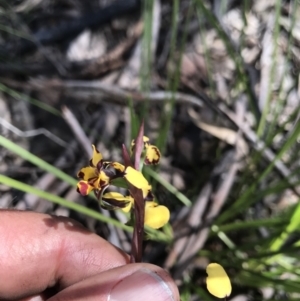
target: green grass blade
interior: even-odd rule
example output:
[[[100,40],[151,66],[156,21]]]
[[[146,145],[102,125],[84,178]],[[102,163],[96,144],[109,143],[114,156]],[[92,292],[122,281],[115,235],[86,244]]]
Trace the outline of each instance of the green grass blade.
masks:
[[[151,75],[152,65],[152,61],[153,61],[151,48],[152,40],[152,28],[154,1],[150,0],[144,0],[143,3],[143,11],[144,29],[142,43],[142,59],[141,57],[142,63],[142,67],[140,71],[141,77],[141,90],[145,92],[149,92],[150,90]],[[146,119],[148,114],[149,108],[149,99],[143,102],[142,115],[142,119]]]
[[[77,182],[77,180],[70,176],[65,173],[59,169],[55,167],[43,160],[11,141],[4,137],[0,135],[0,145],[21,157],[22,158],[27,161],[54,175],[58,178],[67,183],[68,183],[73,186],[76,186]]]
[[[193,8],[192,4],[189,8],[187,15],[186,21],[184,27],[183,35],[179,43],[180,47],[178,52],[179,58],[176,59],[175,54],[175,50],[177,30],[177,22],[179,6],[179,0],[174,0],[173,10],[172,15],[172,28],[171,41],[174,45],[171,44],[171,62],[175,64],[175,72],[168,72],[168,85],[169,89],[172,93],[172,96],[168,102],[168,109],[165,108],[165,113],[161,120],[160,124],[160,128],[159,135],[155,144],[159,148],[162,153],[164,153],[166,146],[167,141],[168,141],[167,137],[170,127],[172,119],[175,102],[174,94],[177,90],[179,85],[180,79],[181,67],[182,57],[185,47],[187,39],[187,28],[192,14]]]
[[[279,151],[272,162],[268,166],[260,175],[246,190],[236,202],[226,211],[218,217],[217,222],[219,224],[232,217],[238,213],[242,212],[244,209],[249,207],[249,206],[257,201],[256,190],[258,183],[264,179],[273,169],[276,161],[282,158],[282,157],[290,147],[292,147],[297,140],[300,134],[300,123],[298,123],[288,139],[283,146]]]
[[[215,99],[216,97],[216,87],[215,83],[213,79],[213,66],[212,61],[210,57],[210,52],[208,46],[206,42],[205,35],[202,28],[203,28],[202,23],[200,23],[200,20],[204,20],[205,16],[203,13],[204,12],[198,8],[200,7],[197,7],[196,12],[197,10],[197,15],[199,22],[199,31],[201,42],[203,46],[204,50],[204,56],[205,64],[207,69],[208,81],[209,86],[210,96]]]
[[[78,212],[86,215],[101,221],[109,223],[117,227],[127,231],[132,232],[132,228],[123,224],[116,220],[105,216],[98,212],[87,208],[81,205],[67,200],[60,197],[44,191],[31,186],[3,175],[0,175],[0,183],[8,186],[22,191],[28,193],[36,195],[51,202],[62,206]]]
[[[276,251],[280,249],[286,241],[290,235],[292,233],[300,229],[300,206],[299,201],[298,199],[298,204],[290,220],[290,222],[286,227],[279,237],[278,236],[270,246],[270,250],[272,251]]]
[[[281,0],[277,0],[276,2],[275,23],[274,33],[273,38],[274,36],[273,41],[274,49],[272,55],[273,58],[270,74],[268,86],[267,98],[262,113],[259,123],[257,131],[258,138],[259,137],[263,136],[263,132],[266,128],[266,119],[269,112],[272,90],[272,86],[275,76],[275,70],[277,62],[276,59],[278,46],[279,30],[279,21],[281,10]]]
[[[24,101],[24,100],[30,102],[31,104],[36,106],[48,112],[57,116],[61,116],[61,112],[53,107],[44,103],[25,94],[21,93],[18,92],[12,89],[1,83],[0,84],[0,91],[1,91],[7,94],[16,99]]]
[[[195,0],[196,6],[202,13],[217,32],[219,37],[223,41],[229,56],[234,62],[236,66],[237,76],[237,80],[241,83],[244,90],[246,91],[252,111],[257,121],[259,120],[259,110],[258,112],[256,101],[250,87],[251,85],[244,69],[243,60],[240,53],[234,48],[229,39],[226,33],[223,29],[214,15],[212,11],[207,8],[202,0]]]
[[[288,217],[275,217],[277,218],[261,219],[257,220],[241,221],[235,221],[234,223],[226,224],[222,225],[218,227],[218,230],[224,232],[238,231],[249,230],[247,231],[255,230],[261,227],[271,227],[273,228],[277,226],[282,227],[282,225],[286,225],[288,221]],[[210,234],[215,235],[214,231]]]
[[[145,173],[152,177],[154,179],[163,186],[171,193],[180,201],[186,206],[190,207],[192,204],[192,203],[185,195],[180,192],[172,185],[165,180],[157,173],[150,168],[146,167],[144,167],[144,169]]]
[[[0,24],[0,30],[15,36],[31,41],[33,41],[32,37],[29,35],[13,28],[11,27]]]
[[[171,31],[170,50],[170,58],[173,63],[175,60],[177,36],[178,25],[179,9],[179,0],[173,0],[172,11],[172,16]],[[170,79],[172,76],[169,71],[168,78]]]
[[[138,117],[136,113],[135,112],[132,98],[129,98],[128,102],[128,106],[130,111],[130,115],[131,131],[131,139],[135,139],[137,135],[139,130],[139,126],[141,122],[140,122]]]

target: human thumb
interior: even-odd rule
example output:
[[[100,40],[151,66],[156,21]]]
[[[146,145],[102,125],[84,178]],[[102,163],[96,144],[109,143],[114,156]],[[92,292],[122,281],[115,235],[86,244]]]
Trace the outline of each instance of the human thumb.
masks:
[[[174,282],[166,271],[157,266],[143,263],[137,264],[130,264],[112,269],[86,279],[67,288],[51,298],[49,301],[54,301],[63,300],[67,301],[84,300],[90,301],[94,300],[101,301],[153,301],[180,301],[178,290]]]

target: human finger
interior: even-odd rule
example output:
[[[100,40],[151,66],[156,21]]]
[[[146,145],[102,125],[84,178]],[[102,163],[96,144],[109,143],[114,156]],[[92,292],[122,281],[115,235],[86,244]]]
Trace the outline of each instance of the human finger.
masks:
[[[97,235],[90,232],[78,223],[70,219],[63,217],[57,217],[39,213],[15,211],[0,210],[0,300],[14,300],[37,295],[49,288],[54,287],[59,291],[86,278],[102,272],[125,264],[129,262],[128,256],[122,251],[112,245]]]
[[[131,264],[115,268],[96,275],[70,286],[48,300],[49,301],[77,301],[81,300],[90,301],[141,301],[139,300],[148,301],[179,301],[179,295],[178,290],[174,282],[166,271],[159,267],[154,265],[143,263],[139,263],[137,264]]]

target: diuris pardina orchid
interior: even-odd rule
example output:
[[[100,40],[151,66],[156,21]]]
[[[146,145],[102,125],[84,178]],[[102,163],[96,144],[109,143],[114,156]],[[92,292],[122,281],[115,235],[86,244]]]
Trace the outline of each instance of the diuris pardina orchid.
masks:
[[[150,144],[149,138],[143,135],[144,127],[142,122],[137,138],[131,142],[131,152],[134,158],[134,165],[124,144],[122,147],[122,152],[124,161],[124,165],[118,162],[108,161],[104,161],[101,153],[100,153],[93,144],[93,154],[88,166],[81,168],[77,175],[81,179],[77,185],[77,191],[84,196],[88,195],[93,190],[102,207],[106,209],[120,209],[126,212],[133,210],[134,214],[134,228],[131,259],[134,263],[141,261],[142,251],[142,244],[144,229],[144,224],[152,228],[157,229],[162,227],[169,221],[170,213],[167,207],[157,204],[154,197],[151,186],[143,175],[139,170],[141,156],[145,165],[158,164],[160,159],[160,153],[157,147]],[[128,188],[128,195],[123,195],[118,192],[110,192],[104,193],[107,188],[112,185],[112,181],[122,177],[126,181]]]

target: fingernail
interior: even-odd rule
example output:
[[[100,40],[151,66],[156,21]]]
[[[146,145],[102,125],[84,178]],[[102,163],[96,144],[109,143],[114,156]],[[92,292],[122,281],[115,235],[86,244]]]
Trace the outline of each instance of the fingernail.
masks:
[[[151,271],[147,269],[141,269],[117,283],[112,289],[109,297],[107,301],[149,301],[175,301],[171,290],[167,284],[158,274]]]

